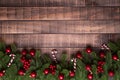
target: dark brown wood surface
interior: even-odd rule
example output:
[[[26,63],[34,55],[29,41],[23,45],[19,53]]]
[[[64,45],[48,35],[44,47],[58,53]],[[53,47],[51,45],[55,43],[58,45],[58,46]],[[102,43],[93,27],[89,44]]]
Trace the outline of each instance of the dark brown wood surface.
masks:
[[[110,40],[114,41],[120,38],[120,0],[69,0],[0,0],[0,40],[4,40],[7,44],[14,43],[16,43],[19,48],[19,49],[26,48],[35,48],[40,49],[45,53],[50,53],[51,49],[56,48],[58,49],[60,54],[63,50],[69,53],[74,53],[78,50],[84,49],[87,45],[90,45],[96,48],[100,48],[100,47],[103,43],[107,43]]]

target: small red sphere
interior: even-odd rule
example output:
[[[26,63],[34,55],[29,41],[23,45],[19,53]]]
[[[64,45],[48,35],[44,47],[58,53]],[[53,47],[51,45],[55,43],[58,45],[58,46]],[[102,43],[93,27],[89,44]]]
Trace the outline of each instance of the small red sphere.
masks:
[[[108,73],[110,77],[113,77],[115,73],[113,72],[115,71],[109,71]]]
[[[117,61],[118,59],[118,57],[115,53],[113,56],[112,54],[112,59]]]
[[[25,70],[21,69],[18,71],[19,76],[20,75],[21,76],[25,75]]]
[[[35,56],[35,51],[36,53],[35,49],[31,49],[29,54],[33,57]]]
[[[21,53],[22,55],[26,55],[27,54],[27,50],[25,49],[23,49]]]
[[[43,71],[45,75],[49,74],[49,69],[47,68]]]
[[[88,47],[87,49],[86,47],[86,51],[89,55],[92,51],[92,49]]]
[[[58,76],[59,80],[64,80],[64,74],[60,73]]]
[[[91,70],[91,66],[87,64],[85,67],[86,70],[89,71]]]
[[[30,75],[31,78],[35,78],[37,75],[37,73],[35,72],[31,72]]]
[[[75,76],[75,72],[74,71],[70,71],[69,74],[70,77],[74,77]]]
[[[103,67],[99,65],[98,67],[97,65],[97,73],[103,73],[104,71]]]
[[[99,54],[100,58],[105,58],[105,56],[106,56],[104,52],[100,52]]]
[[[23,64],[26,60],[26,57],[24,56],[22,56],[20,60]]]
[[[88,79],[91,80],[93,79],[93,74],[89,73],[87,76]]]
[[[2,71],[4,70],[0,71],[0,77],[3,77],[4,75],[4,71]]]
[[[5,51],[7,54],[11,53],[11,48],[9,47],[7,47]]]
[[[76,58],[81,59],[82,59],[83,56],[82,55],[79,51],[76,55]]]

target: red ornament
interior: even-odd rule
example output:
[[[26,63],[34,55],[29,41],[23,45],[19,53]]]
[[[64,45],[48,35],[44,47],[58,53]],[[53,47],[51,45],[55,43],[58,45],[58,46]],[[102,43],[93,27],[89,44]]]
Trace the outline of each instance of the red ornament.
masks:
[[[106,63],[103,61],[98,61],[98,65],[104,66],[103,65]]]
[[[91,80],[93,79],[93,74],[89,73],[87,76],[88,79]]]
[[[25,49],[23,49],[21,53],[22,55],[26,55],[27,54],[27,50]]]
[[[11,48],[9,47],[7,47],[5,51],[7,54],[11,53]]]
[[[45,75],[49,74],[49,69],[47,68],[43,71]]]
[[[25,60],[23,64],[23,68],[26,70],[28,70],[30,67],[30,61],[29,60]]]
[[[35,49],[31,49],[29,54],[33,57],[35,56],[35,51],[36,53]]]
[[[86,70],[89,71],[91,70],[91,66],[87,64],[85,67]]]
[[[74,77],[75,76],[75,72],[74,71],[70,71],[69,74],[70,77]]]
[[[60,73],[58,76],[59,80],[64,80],[64,74]]]
[[[115,72],[110,70],[108,73],[110,77],[113,77],[115,73],[113,73]]]
[[[26,57],[24,56],[22,56],[20,60],[23,64],[26,60]]]
[[[82,55],[79,51],[76,55],[76,58],[81,59],[82,59],[83,56]]]
[[[4,71],[2,71],[4,70],[0,71],[0,77],[3,77],[4,75]]]
[[[105,58],[105,56],[106,56],[104,52],[100,52],[99,54],[100,58]]]
[[[31,72],[30,75],[31,78],[35,78],[37,75],[37,73],[35,72]]]
[[[87,49],[86,47],[86,51],[89,55],[92,51],[92,50],[89,46]]]
[[[118,57],[115,53],[113,56],[112,54],[112,59],[116,61],[118,60]]]
[[[25,75],[25,70],[21,69],[18,71],[19,76],[20,75],[21,76]]]

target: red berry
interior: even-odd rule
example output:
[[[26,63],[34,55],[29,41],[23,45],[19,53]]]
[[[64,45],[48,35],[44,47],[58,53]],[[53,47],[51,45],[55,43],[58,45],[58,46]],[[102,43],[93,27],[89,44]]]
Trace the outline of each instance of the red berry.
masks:
[[[33,49],[31,49],[30,52],[30,54],[32,57],[35,56],[35,52],[37,52]]]
[[[11,48],[9,47],[7,47],[5,51],[7,54],[11,53]]]
[[[25,71],[22,69],[21,68],[18,72],[19,75],[21,76],[25,75]]]
[[[93,74],[89,73],[87,76],[88,79],[91,80],[93,79]]]
[[[76,58],[81,59],[82,59],[82,55],[79,51],[76,55]]]
[[[97,73],[103,73],[104,71],[102,66],[97,66]]]
[[[46,76],[49,72],[49,69],[47,68],[43,71]]]
[[[104,52],[100,52],[100,55],[99,53],[100,58],[105,58],[105,56],[106,56]]]
[[[58,76],[59,80],[64,80],[64,74],[60,73]]]
[[[27,50],[25,49],[23,49],[21,53],[22,55],[26,55],[27,54]]]
[[[74,71],[70,71],[69,74],[70,77],[74,77],[75,76],[75,72]]]
[[[90,65],[86,65],[85,68],[88,72],[89,71],[91,70],[91,66]]]
[[[118,56],[115,54],[113,55],[112,56],[113,61],[114,60],[118,60]]]
[[[26,57],[24,56],[22,56],[20,60],[23,64],[26,60]]]
[[[3,77],[4,75],[4,71],[2,71],[4,70],[0,71],[0,77]]]
[[[52,70],[55,70],[56,69],[56,65],[50,64],[49,68]]]
[[[103,61],[98,61],[98,65],[104,66],[103,65],[106,63]]]
[[[37,75],[37,73],[35,72],[31,72],[30,75],[31,78],[35,78]]]
[[[114,75],[114,71],[111,71],[111,69],[108,73],[110,77],[113,77]]]
[[[55,70],[54,70],[52,70],[50,71],[53,76],[56,72]]]
[[[90,48],[86,48],[86,51],[89,55],[92,51],[92,49]]]

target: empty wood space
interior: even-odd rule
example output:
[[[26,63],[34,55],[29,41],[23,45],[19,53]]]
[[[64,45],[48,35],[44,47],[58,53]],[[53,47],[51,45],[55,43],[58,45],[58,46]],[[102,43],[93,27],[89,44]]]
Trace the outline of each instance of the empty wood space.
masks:
[[[50,53],[53,48],[59,49],[58,50],[60,54],[64,51],[68,52],[68,57],[70,57],[69,53],[70,54],[74,53],[79,50],[84,49],[88,45],[90,45],[95,48],[100,48],[100,47],[103,43],[107,43],[110,40],[115,41],[120,38],[120,0],[68,0],[0,0],[0,40],[4,40],[7,44],[15,43],[18,47],[20,50],[24,48],[34,48],[39,49],[44,53]]]

